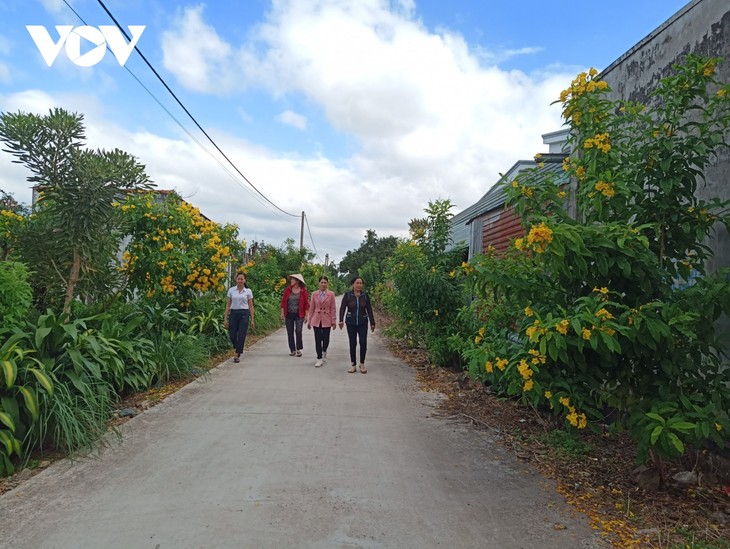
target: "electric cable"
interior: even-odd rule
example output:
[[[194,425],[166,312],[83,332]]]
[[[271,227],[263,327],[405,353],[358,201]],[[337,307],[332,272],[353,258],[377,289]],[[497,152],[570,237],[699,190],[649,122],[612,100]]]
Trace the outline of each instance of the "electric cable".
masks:
[[[173,91],[136,45],[133,47],[148,67],[172,96],[178,104],[198,128],[216,149],[242,178],[252,188],[267,202],[276,209],[285,214],[292,217],[299,217],[299,215],[285,211],[273,202],[256,187],[239,169],[198,122]],[[132,41],[130,37],[106,6],[102,0],[97,0],[103,9],[130,43]],[[68,6],[67,0],[63,1]]]

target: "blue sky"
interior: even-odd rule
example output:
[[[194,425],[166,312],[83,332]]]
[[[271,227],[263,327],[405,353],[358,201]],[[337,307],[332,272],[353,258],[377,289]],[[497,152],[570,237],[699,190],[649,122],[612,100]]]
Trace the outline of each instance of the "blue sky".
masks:
[[[137,46],[210,136],[251,182],[280,209],[271,206],[234,173],[134,51],[122,68],[109,51],[96,65],[81,67],[71,61],[63,47],[50,68],[44,61],[25,25],[42,25],[56,42],[55,24],[97,27],[114,23],[95,0],[0,0],[0,111],[46,112],[55,106],[84,114],[90,148],[120,148],[137,156],[159,188],[176,189],[214,221],[238,224],[242,238],[280,245],[287,237],[299,241],[301,211],[307,213],[306,245],[336,261],[360,244],[368,228],[383,236],[406,236],[408,220],[421,216],[430,199],[450,198],[457,212],[471,205],[516,161],[546,150],[540,135],[560,129],[559,107],[550,105],[577,73],[590,67],[605,68],[685,5],[683,0],[615,0],[611,2],[459,0],[265,0],[192,2],[157,0],[103,0],[120,25],[145,25]],[[24,202],[31,201],[26,172],[0,151],[0,188]]]

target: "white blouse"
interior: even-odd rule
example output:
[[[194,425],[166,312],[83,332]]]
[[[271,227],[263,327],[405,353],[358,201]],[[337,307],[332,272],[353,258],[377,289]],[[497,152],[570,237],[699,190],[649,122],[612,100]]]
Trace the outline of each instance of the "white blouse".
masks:
[[[244,288],[240,293],[237,286],[232,286],[228,291],[227,297],[231,299],[231,310],[248,309],[249,307],[249,299],[253,300],[253,292],[248,288]]]

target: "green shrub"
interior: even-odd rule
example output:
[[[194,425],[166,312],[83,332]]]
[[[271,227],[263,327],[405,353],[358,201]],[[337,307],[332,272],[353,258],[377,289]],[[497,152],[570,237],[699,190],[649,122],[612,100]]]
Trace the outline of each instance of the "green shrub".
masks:
[[[481,325],[468,336],[463,352],[472,372],[509,394],[518,394],[533,406],[549,406],[569,424],[580,429],[601,421],[603,408],[619,409],[638,444],[640,461],[650,459],[659,467],[661,459],[682,455],[688,447],[700,448],[709,443],[724,447],[730,427],[730,371],[722,364],[723,350],[715,332],[717,318],[730,312],[730,281],[727,271],[706,274],[704,261],[713,255],[705,241],[719,223],[730,226],[729,201],[699,198],[696,192],[704,170],[720,148],[727,145],[730,120],[730,86],[714,79],[716,60],[690,55],[684,64],[675,66],[675,74],[661,80],[650,98],[653,107],[607,100],[608,86],[599,80],[595,70],[580,75],[562,95],[563,114],[571,128],[572,155],[562,165],[576,185],[566,186],[564,178],[547,177],[538,169],[521,172],[515,181],[503,183],[509,202],[522,219],[526,234],[505,257],[487,252],[465,267],[477,302],[474,307]],[[575,220],[564,206],[572,199],[579,214]]]
[[[25,265],[21,263],[12,261],[0,261],[0,317],[2,321],[1,331],[8,331],[14,326],[24,321],[27,317],[32,301],[32,291],[28,280],[29,274]]]

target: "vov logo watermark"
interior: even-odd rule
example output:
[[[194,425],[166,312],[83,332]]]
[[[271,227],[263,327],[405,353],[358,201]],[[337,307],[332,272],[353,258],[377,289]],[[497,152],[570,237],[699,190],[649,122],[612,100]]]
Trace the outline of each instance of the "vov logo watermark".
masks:
[[[64,45],[66,54],[71,61],[78,66],[87,67],[94,66],[102,60],[106,52],[107,45],[121,66],[123,67],[146,27],[141,25],[131,25],[127,28],[132,37],[131,41],[127,43],[122,32],[114,25],[102,25],[98,27],[86,26],[56,25],[55,28],[59,36],[58,40],[54,41],[45,27],[40,25],[27,25],[26,28],[48,66],[52,66]],[[82,38],[96,46],[82,54],[81,50]]]

